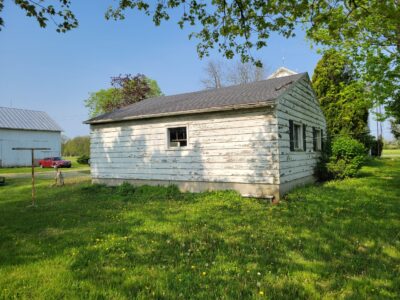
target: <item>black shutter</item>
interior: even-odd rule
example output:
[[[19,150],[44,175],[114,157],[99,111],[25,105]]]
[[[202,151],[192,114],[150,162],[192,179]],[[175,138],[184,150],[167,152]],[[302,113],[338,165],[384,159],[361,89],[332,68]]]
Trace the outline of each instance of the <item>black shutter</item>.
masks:
[[[306,126],[304,123],[302,127],[303,127],[303,150],[306,151]]]
[[[324,141],[323,130],[322,128],[320,132],[321,134],[321,149],[323,152],[324,148]]]
[[[317,151],[317,130],[314,126],[313,129],[313,151]]]
[[[294,151],[294,145],[293,130],[293,121],[291,120],[289,120],[289,131],[290,147],[290,151]]]

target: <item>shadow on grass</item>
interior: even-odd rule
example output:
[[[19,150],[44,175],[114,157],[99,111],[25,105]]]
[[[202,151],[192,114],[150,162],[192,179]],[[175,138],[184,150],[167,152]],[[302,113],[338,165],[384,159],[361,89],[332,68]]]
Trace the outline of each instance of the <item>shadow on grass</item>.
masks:
[[[399,238],[400,222],[400,184],[399,161],[385,161],[380,165],[372,164],[365,169],[373,175],[298,189],[289,194],[287,201],[278,206],[271,206],[254,199],[245,199],[233,192],[219,192],[196,194],[181,194],[174,188],[142,187],[123,190],[101,186],[73,185],[58,189],[48,189],[45,180],[38,190],[42,196],[38,209],[27,210],[21,196],[30,190],[17,181],[11,182],[10,197],[17,200],[4,201],[8,198],[0,194],[1,230],[0,270],[5,267],[17,267],[22,270],[34,262],[40,267],[50,265],[52,258],[65,257],[66,271],[71,274],[71,282],[62,284],[58,295],[100,298],[155,298],[159,299],[184,298],[253,298],[262,293],[274,299],[305,299],[327,297],[366,298],[397,298],[400,294],[400,242]],[[5,281],[10,287],[14,283]]]

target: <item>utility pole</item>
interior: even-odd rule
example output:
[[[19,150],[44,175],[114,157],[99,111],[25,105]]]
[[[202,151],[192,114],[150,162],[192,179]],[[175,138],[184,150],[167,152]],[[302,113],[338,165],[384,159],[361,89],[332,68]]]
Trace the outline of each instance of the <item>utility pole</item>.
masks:
[[[31,166],[32,184],[32,206],[35,206],[35,176],[34,167],[35,169],[34,160],[34,151],[37,150],[52,150],[49,148],[29,148],[20,147],[16,148],[12,148],[12,150],[27,151],[31,151]]]

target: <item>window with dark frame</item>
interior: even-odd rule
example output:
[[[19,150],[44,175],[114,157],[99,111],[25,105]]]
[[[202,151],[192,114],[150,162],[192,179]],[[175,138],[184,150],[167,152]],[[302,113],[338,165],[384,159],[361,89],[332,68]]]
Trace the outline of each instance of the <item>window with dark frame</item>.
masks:
[[[319,129],[314,127],[313,130],[313,150],[316,151],[321,151],[322,149],[322,130]]]
[[[187,128],[185,127],[177,127],[175,128],[168,128],[168,146],[171,148],[175,148],[186,147],[187,145]]]
[[[302,126],[299,124],[294,124],[294,134],[293,141],[295,150],[296,149],[301,149],[302,147],[301,143],[302,141]]]
[[[306,125],[301,123],[294,122],[293,120],[289,120],[289,129],[290,147],[290,151],[306,151]]]

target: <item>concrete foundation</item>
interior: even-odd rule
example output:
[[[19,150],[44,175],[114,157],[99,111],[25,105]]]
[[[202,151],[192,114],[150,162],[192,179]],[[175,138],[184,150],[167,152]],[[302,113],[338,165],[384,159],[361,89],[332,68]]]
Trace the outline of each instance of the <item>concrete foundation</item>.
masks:
[[[93,178],[92,182],[114,186],[122,184],[123,182],[127,182],[133,185],[145,185],[160,186],[175,185],[183,192],[202,192],[216,190],[236,190],[243,196],[250,197],[265,198],[272,195],[279,199],[279,185],[265,184],[238,183],[218,182],[205,182],[183,181],[146,180],[124,179],[115,179]]]
[[[136,186],[144,185],[159,186],[175,185],[183,192],[201,192],[217,190],[234,190],[238,192],[243,196],[247,197],[266,198],[273,196],[278,200],[285,194],[295,187],[305,185],[314,182],[315,180],[313,176],[309,176],[286,183],[280,185],[276,184],[246,183],[215,182],[206,182],[163,180],[148,180],[128,179],[106,178],[93,178],[91,182],[99,184],[105,184],[111,186],[116,186],[126,182]]]
[[[281,197],[286,194],[293,189],[300,186],[304,186],[308,184],[314,183],[316,180],[314,176],[306,176],[308,177],[304,177],[297,179],[293,180],[289,182],[283,183],[279,185],[280,193]]]

